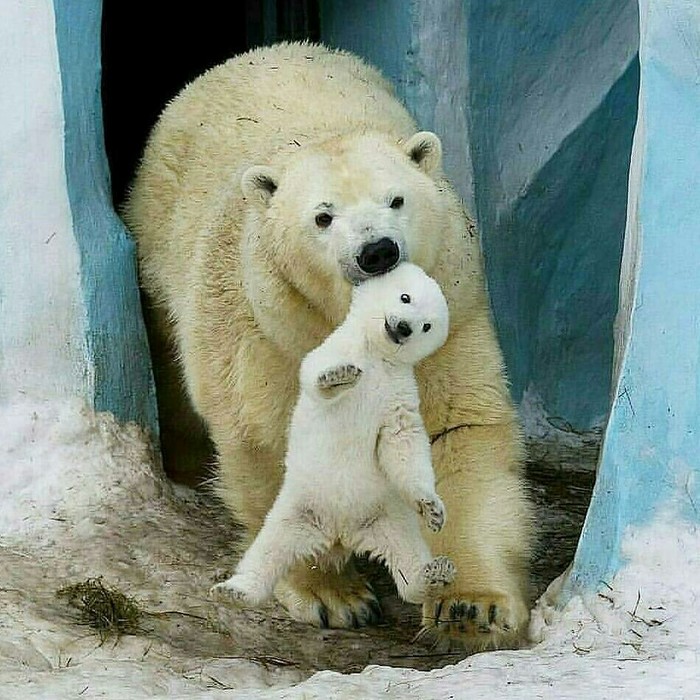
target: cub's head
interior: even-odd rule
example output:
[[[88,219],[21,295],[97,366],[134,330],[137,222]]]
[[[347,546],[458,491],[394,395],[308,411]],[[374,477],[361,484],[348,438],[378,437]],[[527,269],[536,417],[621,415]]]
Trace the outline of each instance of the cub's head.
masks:
[[[344,316],[349,302],[351,286],[386,273],[407,260],[430,270],[440,247],[439,234],[446,229],[450,208],[445,203],[438,181],[441,176],[441,145],[437,136],[429,132],[420,132],[401,143],[392,143],[385,137],[372,134],[359,134],[303,146],[278,156],[267,166],[251,166],[242,177],[242,188],[245,196],[255,209],[255,233],[269,260],[293,288],[337,322]]]
[[[414,364],[431,354],[443,345],[448,335],[449,319],[447,302],[438,284],[419,267],[409,263],[403,263],[385,275],[367,280],[354,289],[350,315],[351,322],[364,328],[370,350],[383,358],[399,363]]]

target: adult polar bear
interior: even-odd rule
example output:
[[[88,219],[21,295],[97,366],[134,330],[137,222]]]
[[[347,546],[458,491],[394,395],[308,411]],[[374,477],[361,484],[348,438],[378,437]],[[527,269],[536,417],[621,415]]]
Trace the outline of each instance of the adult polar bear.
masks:
[[[282,44],[241,55],[203,74],[168,105],[152,133],[123,214],[138,242],[141,281],[153,309],[159,334],[175,344],[189,397],[215,444],[219,460],[218,489],[224,501],[252,536],[259,530],[282,482],[286,430],[298,391],[297,376],[300,360],[342,322],[350,304],[351,284],[386,271],[404,259],[416,263],[440,283],[448,302],[452,329],[445,346],[417,367],[424,421],[434,441],[432,450],[437,486],[450,517],[443,531],[431,537],[432,549],[453,559],[457,572],[454,583],[423,605],[423,622],[444,638],[460,641],[470,650],[518,644],[528,621],[528,565],[531,535],[530,509],[521,472],[521,438],[490,316],[477,232],[441,171],[441,145],[435,134],[420,131],[378,72],[351,55],[308,44]],[[349,626],[372,621],[378,606],[371,591],[352,566],[338,573],[309,564],[297,568],[277,586],[276,595],[295,618],[322,625]],[[192,424],[183,413],[174,423]]]

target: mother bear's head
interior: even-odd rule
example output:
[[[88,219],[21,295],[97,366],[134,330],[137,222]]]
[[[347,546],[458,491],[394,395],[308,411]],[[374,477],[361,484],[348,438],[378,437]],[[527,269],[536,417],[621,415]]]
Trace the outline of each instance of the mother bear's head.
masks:
[[[435,262],[440,243],[440,233],[449,226],[445,218],[451,214],[442,197],[441,146],[439,138],[431,132],[419,132],[402,142],[393,142],[384,135],[366,133],[337,137],[282,152],[267,165],[256,165],[246,170],[242,177],[243,194],[251,206],[243,237],[254,236],[253,247],[264,250],[269,264],[295,289],[312,303],[323,305],[334,323],[341,320],[349,305],[350,285],[389,271],[405,260],[418,264],[429,273]]]

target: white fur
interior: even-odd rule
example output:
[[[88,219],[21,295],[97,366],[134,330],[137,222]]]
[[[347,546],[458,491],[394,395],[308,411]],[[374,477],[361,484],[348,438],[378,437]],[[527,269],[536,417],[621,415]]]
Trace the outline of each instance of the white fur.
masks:
[[[405,262],[393,271],[355,287],[348,317],[323,343],[304,358],[300,371],[300,395],[292,416],[286,460],[286,473],[282,488],[261,529],[231,578],[212,589],[244,603],[259,604],[270,597],[279,579],[300,559],[327,557],[340,543],[346,552],[367,553],[384,561],[391,571],[401,597],[410,602],[421,603],[428,591],[452,581],[454,565],[445,557],[433,558],[421,534],[418,512],[432,531],[440,531],[445,520],[444,506],[435,490],[429,440],[420,414],[418,388],[412,367],[444,344],[448,331],[448,307],[438,285],[417,266]],[[398,338],[395,330],[399,323],[408,324],[412,334]]]
[[[457,569],[455,580],[424,602],[422,622],[445,642],[462,644],[470,651],[519,645],[526,634],[529,611],[529,566],[533,521],[523,468],[523,447],[516,410],[510,396],[488,302],[478,232],[441,170],[439,138],[421,131],[378,72],[350,54],[308,44],[279,44],[240,55],[198,77],[167,106],[151,135],[123,214],[138,243],[140,279],[148,302],[150,339],[157,375],[162,444],[169,474],[192,482],[207,459],[205,426],[218,454],[216,490],[251,540],[258,533],[283,481],[287,428],[297,399],[299,362],[340,324],[348,312],[358,253],[364,244],[387,236],[399,246],[402,259],[417,264],[439,283],[450,308],[450,333],[445,345],[416,367],[423,421],[433,438],[432,456],[437,488],[449,511],[449,521],[438,534],[427,534],[433,549],[449,555]],[[295,620],[341,628],[371,623],[378,603],[350,561],[344,569],[300,563],[279,584],[274,594]],[[334,216],[329,227],[319,227],[314,218],[325,209]],[[404,198],[403,207],[390,206],[396,195]]]

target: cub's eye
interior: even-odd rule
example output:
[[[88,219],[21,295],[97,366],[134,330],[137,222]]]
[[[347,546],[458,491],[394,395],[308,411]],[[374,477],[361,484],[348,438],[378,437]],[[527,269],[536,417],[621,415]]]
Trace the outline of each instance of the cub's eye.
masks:
[[[391,200],[390,204],[390,208],[395,209],[400,209],[404,204],[404,198],[400,196],[396,196]]]
[[[401,302],[405,304],[409,304],[411,301],[410,295],[403,293],[400,298]]]
[[[427,333],[431,328],[432,327],[430,323],[425,323],[422,328],[423,333]]]
[[[325,228],[329,227],[333,219],[332,215],[326,212],[323,212],[316,215],[315,220],[316,225],[321,228]]]

